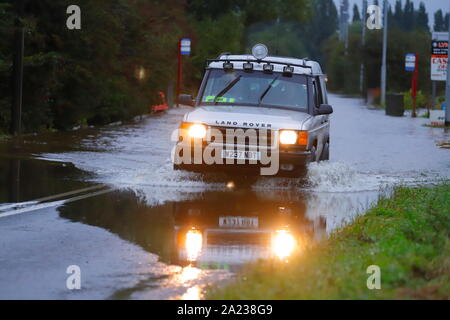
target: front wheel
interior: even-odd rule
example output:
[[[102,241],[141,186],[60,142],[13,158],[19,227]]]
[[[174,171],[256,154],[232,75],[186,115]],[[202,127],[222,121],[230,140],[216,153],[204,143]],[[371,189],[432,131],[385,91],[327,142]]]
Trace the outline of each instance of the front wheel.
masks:
[[[320,160],[329,160],[329,142],[327,142],[324,146],[322,152]]]

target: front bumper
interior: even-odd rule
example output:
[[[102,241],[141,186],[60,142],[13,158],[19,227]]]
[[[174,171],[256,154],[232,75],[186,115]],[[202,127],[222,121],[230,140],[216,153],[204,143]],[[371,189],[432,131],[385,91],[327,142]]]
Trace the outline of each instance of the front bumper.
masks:
[[[281,175],[285,174],[289,175],[292,173],[298,174],[300,170],[305,172],[307,164],[311,161],[311,151],[297,147],[282,147],[278,149],[275,147],[271,147],[269,153],[272,160],[270,163],[261,163],[260,161],[240,160],[230,160],[234,163],[227,163],[227,159],[222,159],[222,163],[206,163],[203,158],[195,160],[193,153],[194,148],[191,145],[191,156],[187,157],[188,161],[183,162],[181,158],[177,158],[178,152],[175,152],[174,161],[174,168],[178,170],[183,170],[197,172],[233,172],[253,174],[258,174],[261,172],[261,168],[268,168],[272,165],[272,161],[275,161],[275,165],[279,168],[275,174]],[[253,151],[261,151],[257,146],[234,146],[234,150]],[[177,148],[181,148],[185,147],[182,142],[178,142]],[[203,154],[206,146],[204,144],[201,148]],[[278,159],[273,159],[278,155]]]

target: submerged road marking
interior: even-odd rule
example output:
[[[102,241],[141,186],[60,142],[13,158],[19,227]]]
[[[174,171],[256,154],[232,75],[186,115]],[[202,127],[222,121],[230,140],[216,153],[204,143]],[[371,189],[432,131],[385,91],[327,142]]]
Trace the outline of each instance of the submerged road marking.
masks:
[[[0,211],[4,211],[11,208],[26,206],[28,205],[41,203],[42,202],[67,196],[84,192],[101,188],[106,187],[106,185],[104,184],[98,184],[98,185],[67,192],[54,195],[40,198],[24,202],[14,203],[6,205],[0,205]]]
[[[0,214],[0,218],[38,210],[52,207],[59,206],[63,204],[99,195],[111,192],[117,190],[117,188],[110,188],[108,189],[99,191],[69,198],[67,199],[50,202],[41,203],[23,208],[18,209],[5,212]],[[79,190],[87,191],[84,189],[77,190],[67,193],[70,194],[74,194],[83,192]],[[51,196],[56,199],[56,194],[55,196]],[[29,201],[34,203],[35,201]],[[94,187],[90,189],[95,189]]]

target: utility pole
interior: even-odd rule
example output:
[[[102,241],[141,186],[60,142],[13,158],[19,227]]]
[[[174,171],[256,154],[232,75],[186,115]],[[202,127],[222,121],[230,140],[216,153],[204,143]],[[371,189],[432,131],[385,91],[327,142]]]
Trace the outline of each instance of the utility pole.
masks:
[[[445,120],[445,125],[448,126],[450,125],[450,78],[450,67],[449,69],[450,61],[450,49],[448,53],[447,66],[447,71],[446,90],[446,101]],[[449,38],[448,42],[450,45],[450,21],[449,24]],[[450,10],[450,5],[449,7]],[[450,4],[450,0],[449,3]]]
[[[360,90],[362,96],[364,93],[364,57],[365,42],[366,32],[366,26],[367,6],[367,0],[362,0],[362,28],[361,47],[362,57],[361,55],[360,76]]]
[[[21,130],[22,93],[23,89],[23,67],[24,45],[24,28],[20,19],[24,14],[24,0],[18,0],[15,2],[16,16],[15,20],[14,37],[13,59],[12,78],[12,91],[11,118],[11,134],[16,135],[20,134]]]
[[[387,56],[387,46],[388,24],[388,6],[389,4],[387,0],[384,0],[384,11],[383,16],[384,14],[383,31],[383,41],[382,56],[381,77],[381,97],[380,101],[382,106],[384,106],[386,101],[386,80],[387,68],[386,64]]]
[[[176,95],[176,106],[178,109],[179,105],[178,100],[181,92],[182,82],[182,60],[181,47],[181,43],[182,39],[179,39],[178,44],[178,50],[177,54],[178,54],[177,74],[177,78]]]
[[[348,0],[341,0],[340,11],[340,41],[343,41],[345,44],[345,48],[347,52],[348,44],[348,24],[349,14],[348,12],[349,8],[349,4]]]

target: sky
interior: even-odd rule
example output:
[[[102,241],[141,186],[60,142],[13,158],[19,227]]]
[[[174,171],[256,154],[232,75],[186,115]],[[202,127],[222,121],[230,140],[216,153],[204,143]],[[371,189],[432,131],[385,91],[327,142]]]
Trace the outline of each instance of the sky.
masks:
[[[444,14],[449,11],[450,5],[450,0],[413,0],[415,9],[419,7],[420,2],[424,2],[426,6],[429,17],[429,22],[430,28],[434,25],[434,14],[437,10],[442,9]],[[352,9],[354,4],[356,3],[361,11],[362,9],[362,4],[363,0],[349,0],[350,6],[350,15],[352,18]],[[339,5],[342,0],[334,0],[339,12]],[[396,0],[389,0],[390,5],[394,8]],[[374,0],[368,0],[369,6]],[[402,0],[403,7],[406,1],[407,0]],[[384,0],[379,0],[379,3],[382,4]]]

